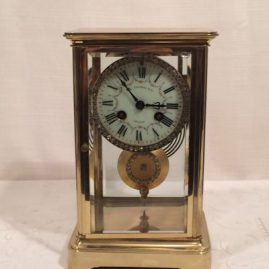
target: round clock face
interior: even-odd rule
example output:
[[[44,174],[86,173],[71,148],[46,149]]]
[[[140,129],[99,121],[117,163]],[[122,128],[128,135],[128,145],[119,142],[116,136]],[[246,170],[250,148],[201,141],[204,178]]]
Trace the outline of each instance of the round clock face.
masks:
[[[95,86],[93,103],[94,105],[94,116],[99,127],[104,137],[112,143],[123,149],[131,151],[146,151],[158,149],[173,140],[188,120],[189,98],[189,91],[182,76],[171,66],[162,60],[156,57],[127,57],[117,61],[111,65],[102,73]]]

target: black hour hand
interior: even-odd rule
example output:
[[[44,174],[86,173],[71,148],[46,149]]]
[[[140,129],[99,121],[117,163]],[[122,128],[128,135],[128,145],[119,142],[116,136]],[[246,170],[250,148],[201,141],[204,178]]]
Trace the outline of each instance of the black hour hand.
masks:
[[[162,107],[166,107],[166,105],[164,104],[160,104],[160,102],[157,102],[153,104],[145,104],[145,107],[153,107],[159,109]]]

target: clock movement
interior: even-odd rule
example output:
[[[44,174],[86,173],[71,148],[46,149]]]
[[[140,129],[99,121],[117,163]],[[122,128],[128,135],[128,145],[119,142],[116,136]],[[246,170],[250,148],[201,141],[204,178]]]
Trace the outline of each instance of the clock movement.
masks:
[[[77,206],[78,216],[77,225],[69,245],[69,269],[112,268],[151,268],[206,269],[210,268],[210,246],[206,223],[202,207],[205,125],[207,58],[209,41],[216,36],[217,32],[157,31],[121,31],[110,29],[99,31],[81,31],[65,33],[65,37],[71,40],[73,51],[74,97],[76,160]]]

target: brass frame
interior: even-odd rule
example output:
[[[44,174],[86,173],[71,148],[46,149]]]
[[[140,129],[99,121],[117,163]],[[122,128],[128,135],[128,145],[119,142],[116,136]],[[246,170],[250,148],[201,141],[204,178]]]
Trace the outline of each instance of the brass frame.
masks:
[[[70,269],[82,268],[83,269],[102,266],[149,267],[159,267],[187,269],[210,268],[210,247],[207,229],[202,207],[203,191],[204,147],[205,131],[206,87],[207,67],[207,57],[209,41],[217,36],[217,32],[184,32],[180,31],[164,32],[149,31],[145,32],[118,32],[112,31],[101,31],[66,33],[65,37],[72,41],[73,51],[74,83],[75,138],[76,147],[77,201],[78,223],[70,243],[69,264]],[[188,182],[187,233],[161,234],[132,234],[128,235],[110,234],[91,234],[90,209],[89,177],[93,175],[96,180],[102,180],[102,165],[97,165],[102,162],[100,136],[98,129],[93,125],[93,133],[95,144],[89,159],[88,101],[88,73],[87,58],[90,53],[93,61],[90,83],[94,83],[100,74],[100,60],[99,55],[102,51],[112,55],[127,55],[149,53],[160,55],[176,55],[180,58],[181,53],[191,53],[191,73],[187,75],[186,80],[191,89],[191,107],[189,133],[189,160],[187,167],[185,182]],[[95,194],[102,199],[102,185],[95,184]],[[94,171],[89,172],[89,162]],[[97,211],[102,209],[97,207]]]

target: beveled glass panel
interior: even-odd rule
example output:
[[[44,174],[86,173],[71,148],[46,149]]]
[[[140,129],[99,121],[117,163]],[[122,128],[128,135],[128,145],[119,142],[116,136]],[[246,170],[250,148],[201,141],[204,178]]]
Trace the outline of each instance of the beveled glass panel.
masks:
[[[169,161],[169,170],[168,174],[162,183],[158,186],[150,190],[147,198],[142,200],[139,190],[132,188],[125,183],[119,175],[118,168],[119,157],[123,150],[107,141],[106,139],[96,132],[99,136],[99,154],[93,149],[91,159],[90,167],[92,171],[100,170],[98,173],[91,172],[91,195],[90,199],[91,205],[91,229],[92,233],[109,234],[169,233],[187,233],[188,206],[187,201],[189,180],[188,175],[189,141],[189,127],[187,123],[174,140],[162,148]],[[166,56],[160,57],[181,72],[186,82],[189,78],[191,69],[190,64],[191,55],[188,54],[173,56]],[[99,54],[101,62],[101,72],[120,57],[107,57],[105,53]],[[94,165],[98,160],[98,166]]]

